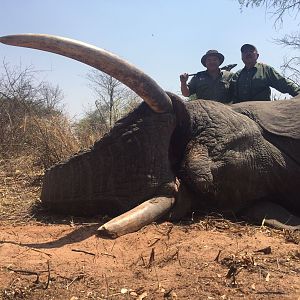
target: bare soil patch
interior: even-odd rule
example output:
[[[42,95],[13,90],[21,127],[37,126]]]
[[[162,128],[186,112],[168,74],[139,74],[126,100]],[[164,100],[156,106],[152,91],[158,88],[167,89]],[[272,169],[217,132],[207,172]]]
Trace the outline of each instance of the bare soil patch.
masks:
[[[30,174],[21,172],[17,164],[9,166],[3,160],[0,164],[0,299],[73,299],[243,299],[300,299],[300,233],[275,230],[265,227],[235,223],[216,217],[195,218],[181,224],[163,223],[150,225],[137,232],[112,240],[96,237],[95,231],[101,223],[100,219],[80,219],[69,216],[65,218],[43,214],[32,215],[32,206],[36,205],[40,190],[40,171],[32,169]]]

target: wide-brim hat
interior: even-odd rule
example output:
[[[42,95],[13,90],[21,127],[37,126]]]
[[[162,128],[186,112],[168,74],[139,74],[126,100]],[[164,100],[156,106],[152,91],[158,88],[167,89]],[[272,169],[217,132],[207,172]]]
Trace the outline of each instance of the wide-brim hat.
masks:
[[[206,68],[206,64],[205,63],[208,56],[216,56],[218,57],[220,61],[220,66],[224,61],[224,55],[220,53],[216,50],[208,50],[205,55],[201,58],[201,62]]]
[[[255,50],[257,53],[257,49],[254,45],[250,44],[244,44],[241,48],[241,52],[243,52],[247,49]]]

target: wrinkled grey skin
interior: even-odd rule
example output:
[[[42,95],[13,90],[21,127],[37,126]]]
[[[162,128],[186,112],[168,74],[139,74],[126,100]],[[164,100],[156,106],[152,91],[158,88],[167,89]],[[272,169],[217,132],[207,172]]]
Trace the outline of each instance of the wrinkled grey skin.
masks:
[[[300,208],[300,124],[297,115],[300,110],[300,98],[294,100],[271,102],[252,102],[226,106],[215,102],[200,100],[187,103],[186,106],[192,120],[190,140],[185,149],[178,175],[194,194],[198,206],[207,210],[218,211],[224,214],[229,213],[245,215],[260,222],[266,217],[270,225],[277,225],[276,220],[296,226],[300,224],[299,218],[291,216],[282,206],[299,215]]]
[[[158,114],[153,112],[145,102],[143,104],[126,117],[118,121],[110,132],[95,144],[91,149],[70,158],[67,162],[63,162],[50,168],[45,174],[41,198],[44,205],[52,211],[75,215],[103,215],[116,216],[155,196],[175,196],[175,176],[171,170],[168,155],[168,150],[172,133],[175,127],[175,117],[173,113]]]
[[[170,93],[166,94],[150,77],[118,57],[102,49],[69,39],[45,35],[25,34],[0,37],[0,42],[11,45],[33,48],[52,52],[69,57],[88,64],[113,76],[127,85],[146,101],[126,117],[120,120],[111,131],[90,149],[50,168],[45,174],[41,198],[43,204],[52,211],[76,215],[118,215],[149,199],[157,197],[175,198],[177,203],[169,215],[174,219],[181,218],[195,209],[227,215],[240,215],[261,223],[264,219],[267,224],[289,229],[300,229],[300,218],[292,215],[300,215],[300,120],[299,116],[300,100],[246,102],[229,106],[208,100],[197,100],[185,103],[177,96]]]
[[[144,103],[127,117],[119,121],[109,134],[101,140],[89,151],[72,158],[67,162],[51,169],[46,174],[43,189],[42,202],[52,210],[80,215],[100,214],[117,215],[154,196],[176,196],[177,203],[171,214],[172,219],[180,219],[193,210],[199,209],[209,212],[217,212],[231,216],[245,216],[260,223],[266,217],[266,223],[275,226],[290,229],[299,229],[299,218],[291,215],[284,207],[295,214],[299,214],[300,174],[299,160],[300,148],[299,138],[276,135],[263,128],[252,114],[255,109],[272,109],[274,102],[257,102],[227,106],[213,101],[197,100],[184,103],[176,96],[169,93],[175,113],[158,114],[152,112]],[[300,108],[300,99],[279,102],[275,104],[291,108],[286,118]],[[177,193],[174,187],[175,176],[180,179],[181,185]],[[292,228],[283,224],[295,226]]]

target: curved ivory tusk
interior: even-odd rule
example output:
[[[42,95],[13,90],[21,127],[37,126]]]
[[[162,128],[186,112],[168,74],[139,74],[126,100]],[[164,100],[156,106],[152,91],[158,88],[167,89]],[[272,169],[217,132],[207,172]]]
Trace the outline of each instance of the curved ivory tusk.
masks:
[[[293,215],[287,210],[283,207],[275,203],[267,201],[260,201],[247,208],[247,211],[243,212],[243,217],[246,217],[247,220],[253,220],[257,222],[262,225],[266,224],[267,225],[280,229],[291,230],[300,230],[300,217]]]
[[[108,74],[126,85],[140,96],[150,107],[154,111],[160,113],[173,111],[171,101],[165,91],[161,89],[159,85],[151,78],[140,70],[119,57],[109,52],[102,49],[76,40],[55,36],[43,34],[20,34],[18,35],[11,35],[0,37],[0,42],[5,44],[24,47],[37,49],[62,55],[76,60],[91,66]]]
[[[175,202],[174,198],[161,197],[157,197],[147,201],[141,204],[127,212],[111,220],[98,228],[98,234],[106,237],[115,238],[128,233],[134,232],[151,223],[157,220],[169,211]]]

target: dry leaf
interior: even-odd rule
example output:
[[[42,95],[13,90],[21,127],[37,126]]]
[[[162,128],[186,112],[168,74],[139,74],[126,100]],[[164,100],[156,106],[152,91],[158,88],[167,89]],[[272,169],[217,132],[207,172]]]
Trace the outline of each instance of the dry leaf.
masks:
[[[147,292],[143,292],[142,294],[137,297],[137,300],[142,300],[146,298],[148,294]]]

